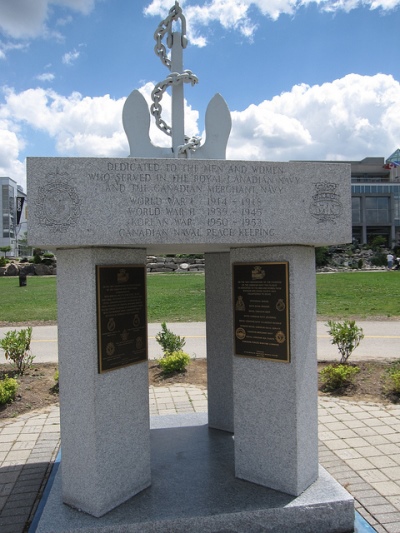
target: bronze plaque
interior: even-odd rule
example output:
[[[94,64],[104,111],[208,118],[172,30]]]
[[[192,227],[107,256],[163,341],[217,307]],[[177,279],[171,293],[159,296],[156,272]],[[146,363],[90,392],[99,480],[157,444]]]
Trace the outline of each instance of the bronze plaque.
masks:
[[[282,362],[290,362],[289,307],[288,262],[269,262],[267,263],[239,263],[233,265],[234,332],[235,348],[235,355],[260,358]]]
[[[98,360],[99,373],[108,371],[147,360],[148,356],[147,322],[146,303],[145,266],[139,265],[96,265],[97,293]]]

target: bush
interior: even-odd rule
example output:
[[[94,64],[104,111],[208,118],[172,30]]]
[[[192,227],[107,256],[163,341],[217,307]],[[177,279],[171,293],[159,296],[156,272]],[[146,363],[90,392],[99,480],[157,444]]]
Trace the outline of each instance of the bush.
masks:
[[[362,269],[364,263],[362,258],[361,257],[358,261],[357,266],[358,269]]]
[[[370,260],[372,265],[377,266],[386,266],[387,264],[387,262],[386,255],[380,252],[377,252],[372,256]]]
[[[340,364],[346,363],[348,359],[364,337],[363,330],[356,325],[354,320],[346,320],[342,323],[331,320],[326,324],[329,328],[328,333],[332,336],[331,343],[336,344],[340,354],[341,354]]]
[[[158,361],[158,363],[162,370],[166,374],[170,374],[176,372],[181,372],[185,371],[186,367],[190,361],[190,356],[186,353],[182,351],[175,351],[168,354]]]
[[[6,359],[10,359],[10,363],[14,365],[17,369],[18,373],[22,376],[27,368],[31,366],[34,357],[30,352],[30,347],[32,332],[32,328],[28,327],[27,329],[23,329],[19,331],[15,330],[9,331],[6,333],[4,338],[0,340],[0,346],[4,351]]]
[[[4,256],[1,256],[0,259],[0,267],[4,267],[5,266],[7,262]]]
[[[177,335],[167,328],[166,322],[161,323],[162,331],[157,334],[155,338],[158,343],[159,343],[163,350],[164,356],[166,356],[174,352],[181,351],[186,342],[185,338]]]
[[[318,247],[316,248],[315,249],[315,262],[317,267],[321,267],[326,266],[329,262],[329,252],[327,247]]]
[[[8,376],[4,376],[6,377],[0,381],[0,406],[11,402],[15,399],[16,392],[18,388],[18,382],[13,378],[8,378]]]
[[[400,361],[396,361],[391,364],[391,367],[387,369],[388,383],[389,381],[388,390],[391,392],[399,396],[400,392]]]
[[[334,391],[348,385],[352,383],[356,374],[360,371],[359,367],[354,367],[344,364],[337,365],[329,365],[324,368],[320,371],[320,378],[323,384],[323,391]]]

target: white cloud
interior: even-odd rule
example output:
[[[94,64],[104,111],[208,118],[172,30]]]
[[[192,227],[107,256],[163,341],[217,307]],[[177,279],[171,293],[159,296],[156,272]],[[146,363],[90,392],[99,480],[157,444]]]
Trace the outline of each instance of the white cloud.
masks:
[[[366,8],[372,10],[379,9],[386,11],[396,9],[400,4],[400,0],[204,0],[188,5],[184,1],[180,3],[187,21],[187,31],[191,44],[198,46],[205,46],[208,38],[201,32],[213,22],[219,22],[223,28],[237,31],[251,40],[257,29],[257,20],[260,14],[275,21],[282,15],[294,15],[296,11],[309,4],[317,4],[321,11],[332,12],[343,11],[348,12],[357,8]],[[153,0],[144,8],[144,14],[150,16],[156,16],[162,19],[166,17],[171,6],[171,0]]]
[[[54,80],[55,78],[54,74],[50,73],[43,73],[35,77],[40,81],[45,82],[50,82]]]
[[[288,161],[292,159],[325,160],[356,160],[371,155],[386,156],[397,147],[400,137],[400,84],[392,76],[380,74],[371,77],[351,74],[332,82],[310,87],[304,84],[294,87],[290,91],[263,102],[257,106],[253,105],[242,111],[232,112],[233,126],[228,148],[228,157],[236,159],[259,159]]]
[[[368,156],[387,156],[398,147],[400,136],[400,83],[388,75],[363,76],[351,74],[332,82],[313,86],[302,84],[271,99],[245,109],[232,112],[233,127],[228,145],[227,158],[279,161],[298,160],[359,160]],[[114,100],[108,95],[97,97],[83,97],[79,92],[64,96],[49,89],[37,88],[17,93],[11,89],[5,89],[4,105],[0,105],[0,173],[24,184],[24,162],[21,154],[30,139],[30,132],[38,130],[48,136],[59,156],[70,156],[125,157],[129,152],[128,143],[122,125],[122,109],[125,98]],[[197,135],[199,112],[186,105],[185,110],[186,134]],[[171,146],[171,139],[158,130],[152,121],[150,132],[152,143],[158,146]],[[170,124],[170,95],[166,93],[163,99],[163,119]],[[140,89],[149,104],[153,84],[147,83]]]
[[[62,58],[62,63],[67,65],[71,65],[79,58],[80,54],[80,52],[76,50],[73,50],[73,51],[65,53]]]
[[[0,0],[0,30],[12,38],[21,39],[37,37],[42,34],[46,33],[46,23],[50,7],[53,5],[63,6],[84,14],[88,14],[92,10],[96,0]]]

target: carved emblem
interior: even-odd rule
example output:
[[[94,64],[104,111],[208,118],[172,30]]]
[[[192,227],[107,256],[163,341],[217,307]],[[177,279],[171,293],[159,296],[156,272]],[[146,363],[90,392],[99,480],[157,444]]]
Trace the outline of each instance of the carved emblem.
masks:
[[[38,193],[38,198],[36,202],[37,216],[39,219],[39,225],[52,227],[56,231],[64,232],[71,226],[75,225],[80,215],[80,206],[81,202],[76,189],[64,181],[59,180],[56,176],[56,181],[50,182],[46,185],[39,188]]]
[[[313,197],[313,201],[310,206],[309,210],[311,215],[316,218],[320,222],[333,222],[343,213],[343,207],[340,198],[340,194],[336,194],[337,184],[325,181],[326,182],[315,183],[316,193]]]
[[[278,331],[275,336],[276,341],[280,344],[284,343],[286,339],[284,332],[280,331]]]

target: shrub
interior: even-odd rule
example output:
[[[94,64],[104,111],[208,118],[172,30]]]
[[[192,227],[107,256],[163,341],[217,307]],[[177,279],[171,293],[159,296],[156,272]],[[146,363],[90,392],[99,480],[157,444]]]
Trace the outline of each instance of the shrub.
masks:
[[[10,378],[6,375],[3,380],[0,381],[0,406],[11,402],[15,399],[16,392],[18,388],[18,382],[14,378]]]
[[[159,343],[163,350],[164,356],[166,356],[174,352],[181,351],[186,342],[185,338],[177,335],[167,328],[166,322],[161,323],[162,331],[157,334],[155,338],[158,343]]]
[[[8,331],[3,339],[0,340],[0,347],[4,350],[5,358],[10,360],[10,363],[16,367],[19,374],[23,375],[26,369],[30,367],[34,358],[34,357],[30,352],[30,347],[32,332],[32,328],[28,327],[19,331],[15,330]]]
[[[354,367],[344,364],[340,364],[338,365],[329,365],[324,368],[320,371],[320,378],[323,384],[323,390],[328,391],[333,391],[341,388],[348,385],[353,382],[355,375],[360,371],[359,367]]]
[[[175,351],[166,355],[157,362],[165,374],[170,374],[174,372],[183,372],[186,368],[190,361],[190,356],[186,353],[180,350],[181,351]]]
[[[389,391],[394,393],[398,395],[399,393],[400,395],[400,361],[396,361],[391,364],[391,367],[387,369],[387,373],[389,385],[388,386]]]
[[[387,262],[386,255],[380,252],[377,252],[372,256],[370,260],[372,265],[377,266],[386,266],[387,264]]]
[[[319,267],[326,266],[329,262],[329,252],[327,247],[318,247],[316,248],[315,249],[315,262],[317,267]]]
[[[361,257],[358,261],[357,266],[358,269],[362,269],[363,265],[363,263],[364,263],[362,258]]]
[[[371,241],[371,246],[373,250],[377,250],[381,248],[382,246],[386,246],[387,244],[387,239],[384,237],[380,235],[376,235]]]
[[[50,252],[45,252],[44,254],[43,252],[43,257],[46,258],[50,258],[48,259],[54,258],[54,254]]]
[[[341,354],[340,364],[346,363],[349,358],[364,337],[363,330],[356,325],[354,320],[346,320],[342,323],[331,320],[326,324],[329,328],[328,333],[332,336],[331,343],[336,344],[340,354]]]
[[[1,256],[0,259],[0,267],[4,267],[5,266],[7,262],[4,256]]]

